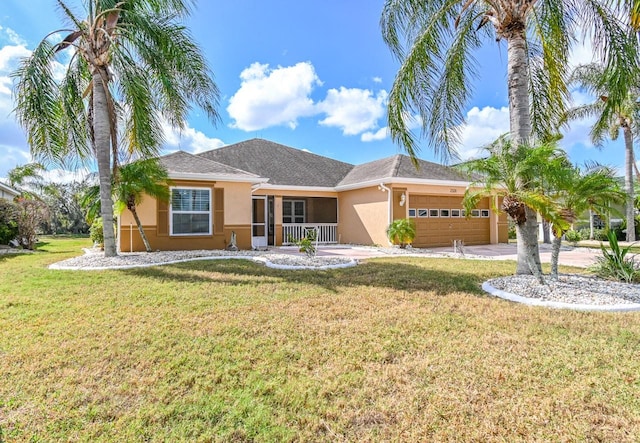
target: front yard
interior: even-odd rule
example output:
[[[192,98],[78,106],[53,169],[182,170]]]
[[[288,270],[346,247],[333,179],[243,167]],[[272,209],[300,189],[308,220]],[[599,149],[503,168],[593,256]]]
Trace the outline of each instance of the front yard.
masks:
[[[528,307],[489,297],[479,289],[485,279],[514,272],[514,262],[413,258],[374,259],[351,269],[324,271],[280,271],[242,260],[204,261],[142,269],[88,272],[47,270],[46,265],[78,254],[88,239],[46,239],[39,253],[0,257],[0,441],[527,441],[634,441],[640,433],[640,313],[584,313]]]

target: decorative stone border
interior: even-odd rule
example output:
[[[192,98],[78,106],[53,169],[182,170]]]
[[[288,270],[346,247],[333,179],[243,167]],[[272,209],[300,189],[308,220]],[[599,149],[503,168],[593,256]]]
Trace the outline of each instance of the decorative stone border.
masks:
[[[580,311],[613,312],[623,312],[640,311],[640,304],[595,305],[587,304],[577,304],[542,300],[535,298],[525,297],[497,289],[485,281],[482,285],[482,289],[486,292],[492,295],[509,301],[526,304],[526,305],[544,307],[558,309],[568,309]]]

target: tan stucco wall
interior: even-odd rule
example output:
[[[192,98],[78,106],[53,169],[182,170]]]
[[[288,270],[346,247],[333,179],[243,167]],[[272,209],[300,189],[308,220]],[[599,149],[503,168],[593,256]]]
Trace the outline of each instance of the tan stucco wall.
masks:
[[[389,244],[385,232],[389,222],[388,203],[388,193],[380,191],[377,186],[361,189],[341,192],[339,196],[339,216],[338,233],[340,242],[369,245],[374,244],[385,245]]]
[[[209,235],[180,236],[162,235],[157,233],[158,218],[158,204],[154,198],[145,196],[141,204],[136,208],[152,248],[161,250],[222,249],[228,245],[231,237],[231,230],[236,232],[238,246],[242,249],[251,249],[250,227],[251,221],[251,184],[247,183],[174,180],[171,186],[181,186],[201,188],[211,188],[213,197],[214,189],[224,189],[224,225],[223,232]],[[130,210],[124,210],[120,217],[119,243],[121,251],[130,251],[131,239],[130,228],[133,224],[133,251],[145,250]]]

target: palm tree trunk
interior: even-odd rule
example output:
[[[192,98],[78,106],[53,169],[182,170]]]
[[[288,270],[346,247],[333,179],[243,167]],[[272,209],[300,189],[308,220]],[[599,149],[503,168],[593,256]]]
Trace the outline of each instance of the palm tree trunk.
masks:
[[[136,210],[135,205],[127,207],[131,212],[133,216],[137,226],[143,242],[147,253],[153,252],[152,251],[150,244],[146,235],[143,229],[143,227]]]
[[[636,241],[635,234],[635,220],[633,170],[634,157],[633,154],[633,135],[630,127],[624,125],[623,129],[625,144],[625,178],[626,208],[626,242],[632,242]]]
[[[510,135],[515,146],[530,143],[531,131],[530,102],[528,83],[528,73],[527,50],[524,30],[519,33],[515,32],[508,40],[508,71],[507,75],[509,102],[510,124]],[[541,275],[541,269],[538,246],[538,233],[537,216],[534,210],[526,208],[527,221],[517,229],[518,234],[517,251],[517,274],[526,274]]]
[[[93,106],[94,110],[93,127],[95,140],[94,145],[98,168],[101,208],[101,214],[103,222],[104,248],[105,256],[110,257],[117,255],[113,221],[113,206],[111,184],[111,153],[110,120],[107,101],[106,89],[107,85],[105,85],[98,69],[96,69],[92,76],[94,86],[93,89]]]
[[[525,229],[525,224],[520,225],[516,224],[516,231],[518,250],[518,260],[516,274],[534,275],[540,284],[544,284],[538,250],[537,237],[536,235],[535,242],[532,242],[527,239]],[[520,271],[520,262],[521,258],[520,253],[522,249],[524,252],[524,263],[523,272]]]
[[[555,235],[554,236],[552,244],[551,265],[551,280],[558,280],[558,271],[559,255],[561,247],[562,240],[561,236],[559,237]]]
[[[593,240],[594,238],[594,229],[595,231],[594,222],[594,214],[592,210],[590,208],[589,211],[589,231],[590,229],[589,236],[589,240]]]

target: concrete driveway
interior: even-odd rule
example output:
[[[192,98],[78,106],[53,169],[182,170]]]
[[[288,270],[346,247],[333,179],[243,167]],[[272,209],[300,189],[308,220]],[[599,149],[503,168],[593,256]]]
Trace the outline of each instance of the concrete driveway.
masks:
[[[401,251],[396,248],[382,248],[361,246],[339,245],[329,245],[325,246],[319,246],[317,256],[342,256],[357,259],[380,257],[399,256],[407,254],[416,255],[450,254],[454,252],[452,247],[406,250]],[[576,247],[563,245],[559,257],[559,263],[563,265],[581,267],[589,267],[601,253],[599,248]],[[464,252],[465,256],[478,256],[489,257],[499,260],[517,260],[516,244],[496,244],[494,245],[464,246]],[[542,263],[549,263],[551,258],[551,244],[540,244],[540,253]],[[302,254],[294,247],[280,247],[275,249],[280,253],[296,255]]]
[[[575,247],[566,245],[562,245],[559,257],[559,263],[563,265],[581,267],[587,267],[593,264],[598,256],[602,254],[600,248]],[[464,253],[468,255],[476,255],[492,257],[505,260],[517,260],[517,248],[515,244],[496,244],[494,245],[464,246]],[[539,244],[540,258],[543,263],[550,263],[551,259],[551,244]],[[433,248],[434,251],[447,252],[453,252],[453,247],[448,247],[444,248]]]

